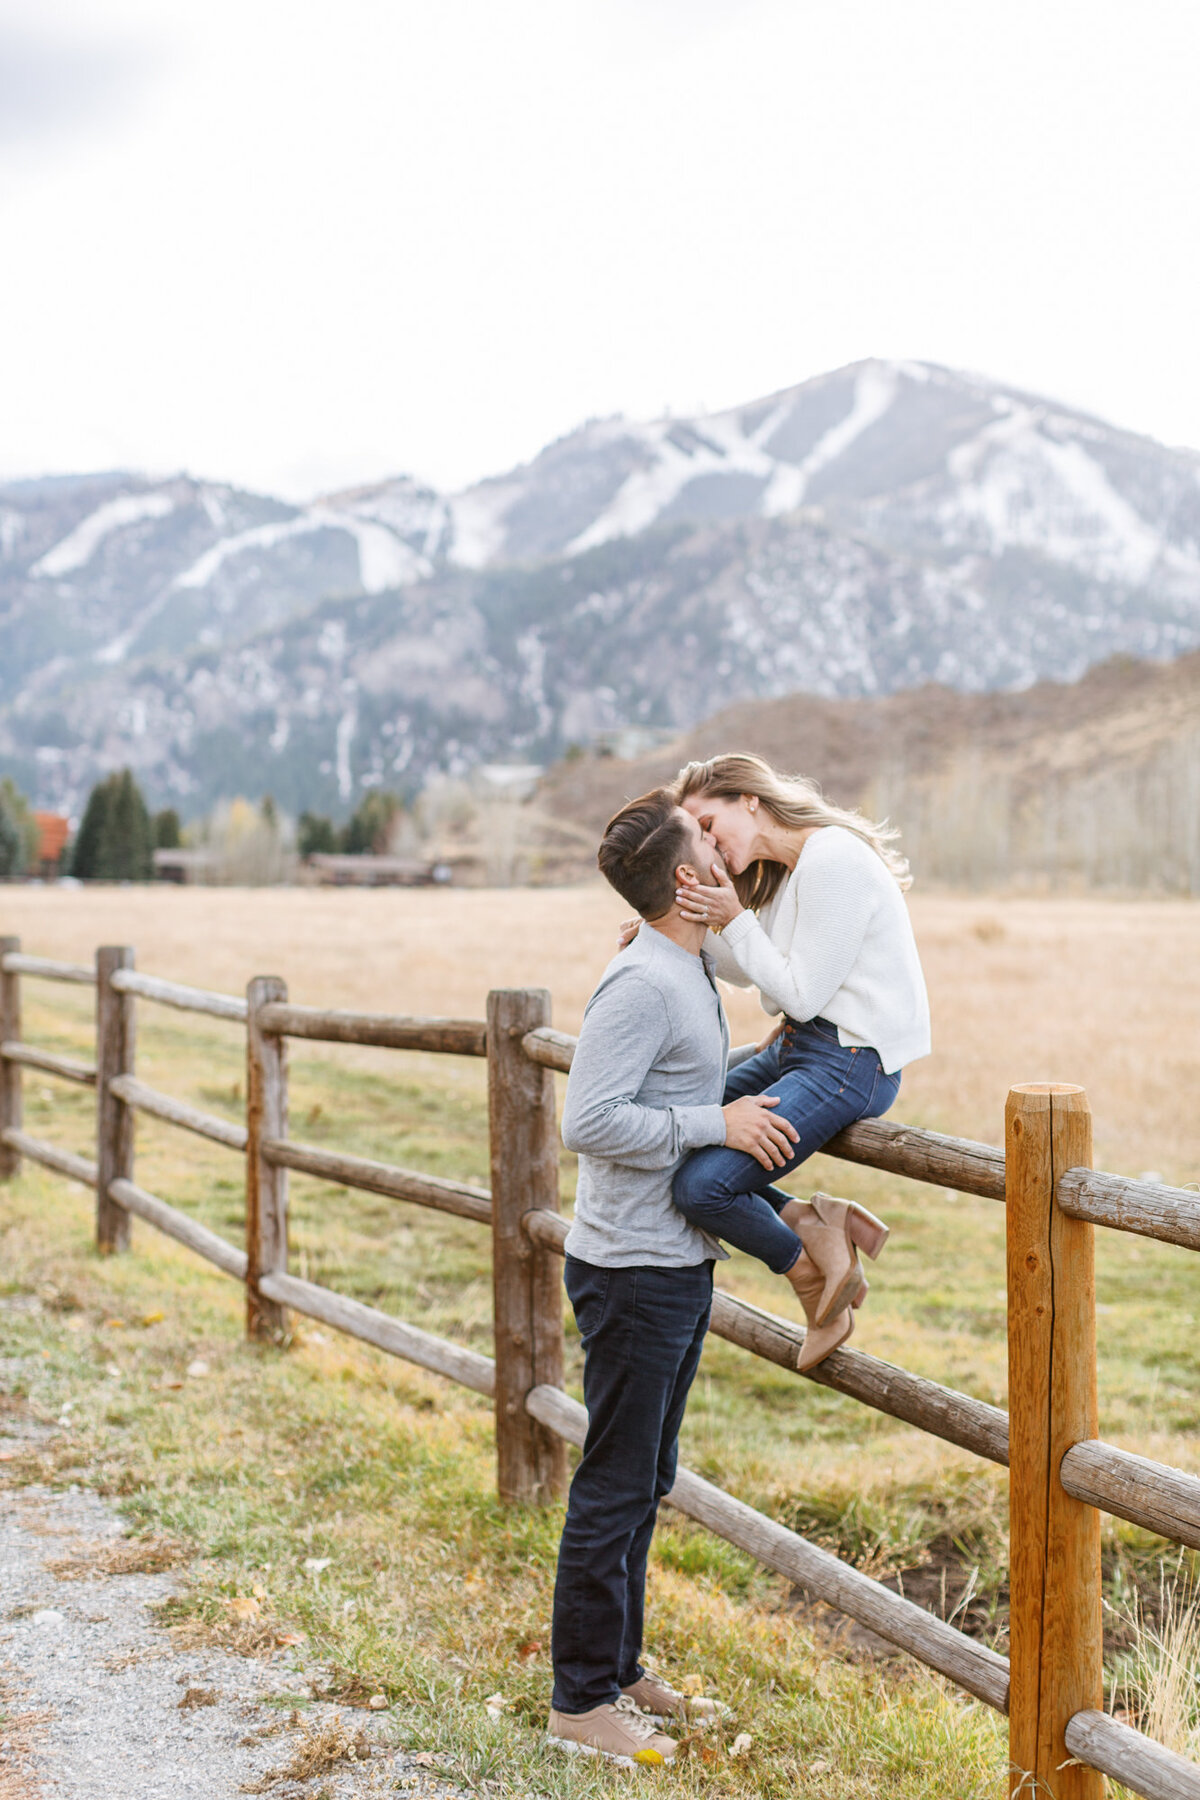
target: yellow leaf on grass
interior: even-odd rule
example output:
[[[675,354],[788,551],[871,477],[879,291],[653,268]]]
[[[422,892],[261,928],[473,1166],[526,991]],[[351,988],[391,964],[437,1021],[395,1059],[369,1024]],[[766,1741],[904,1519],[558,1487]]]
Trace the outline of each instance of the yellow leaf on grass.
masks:
[[[241,1621],[251,1621],[261,1613],[261,1602],[253,1596],[237,1596],[223,1602],[231,1616]]]

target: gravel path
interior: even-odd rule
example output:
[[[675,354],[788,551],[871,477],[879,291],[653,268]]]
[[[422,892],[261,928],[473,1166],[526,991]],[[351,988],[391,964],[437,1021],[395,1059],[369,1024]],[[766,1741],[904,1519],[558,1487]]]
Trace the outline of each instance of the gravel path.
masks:
[[[302,1779],[282,1778],[261,1790],[278,1800],[348,1800],[394,1793],[463,1798],[424,1763],[390,1746],[387,1717],[325,1704],[310,1705],[298,1716],[271,1697],[306,1693],[308,1672],[297,1649],[276,1650],[267,1658],[248,1658],[209,1648],[184,1649],[155,1621],[149,1609],[179,1589],[178,1574],[84,1572],[92,1560],[103,1564],[123,1539],[120,1517],[90,1492],[0,1486],[0,1800],[231,1800],[288,1762],[316,1732],[336,1722],[370,1740],[370,1756]],[[38,1432],[6,1421],[23,1438]],[[0,1437],[0,1457],[14,1439]]]

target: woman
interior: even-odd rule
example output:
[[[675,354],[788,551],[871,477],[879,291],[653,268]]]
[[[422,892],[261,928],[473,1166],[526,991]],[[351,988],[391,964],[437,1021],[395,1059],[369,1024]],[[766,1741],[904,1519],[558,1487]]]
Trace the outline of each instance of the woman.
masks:
[[[757,756],[727,755],[686,765],[675,783],[679,801],[715,839],[728,875],[715,868],[716,889],[691,881],[676,896],[681,916],[708,924],[718,976],[742,986],[758,985],[765,1012],[783,1015],[773,1040],[730,1072],[724,1102],[761,1092],[773,1095],[798,1136],[790,1159],[767,1171],[751,1156],[719,1146],[697,1151],[680,1166],[673,1198],[686,1217],[785,1274],[804,1307],[809,1329],[798,1367],[811,1367],[849,1337],[865,1287],[855,1251],[878,1255],[888,1230],[861,1207],[818,1194],[799,1202],[771,1185],[774,1177],[788,1174],[850,1122],[885,1114],[897,1096],[902,1067],[930,1051],[928,998],[903,892],[911,883],[907,862],[892,845],[896,833],[825,802],[812,782],[782,777]]]

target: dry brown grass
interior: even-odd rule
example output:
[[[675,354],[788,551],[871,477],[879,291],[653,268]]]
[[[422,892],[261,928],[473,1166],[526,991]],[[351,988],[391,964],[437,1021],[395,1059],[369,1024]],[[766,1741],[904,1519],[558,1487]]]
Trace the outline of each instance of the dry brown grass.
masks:
[[[22,1696],[21,1686],[3,1671],[12,1665],[0,1665],[0,1739],[5,1753],[0,1763],[0,1800],[39,1800],[45,1789],[36,1768],[36,1759],[44,1741],[44,1727],[54,1719],[50,1709],[16,1711]]]
[[[103,1576],[166,1572],[189,1560],[194,1553],[175,1539],[163,1535],[89,1545],[66,1556],[47,1560],[43,1566],[60,1581],[79,1580]]]
[[[218,1705],[220,1697],[216,1689],[188,1685],[178,1704],[178,1710],[193,1710]]]
[[[961,897],[915,892],[911,909],[927,973],[934,1012],[935,1054],[907,1072],[895,1116],[994,1142],[999,1140],[1005,1094],[1013,1082],[1052,1078],[1085,1084],[1095,1113],[1098,1164],[1136,1175],[1152,1168],[1181,1183],[1200,1176],[1200,1032],[1200,905],[1188,902]],[[18,933],[31,951],[88,961],[98,943],[131,943],[146,971],[237,992],[254,973],[280,972],[298,1001],[377,1009],[480,1017],[490,986],[541,985],[551,989],[558,1026],[575,1030],[626,908],[599,882],[565,889],[336,892],[317,890],[55,889],[9,888],[0,899],[0,931]],[[735,1039],[757,1035],[764,1021],[753,997],[734,992],[728,1004]],[[28,983],[30,1001],[48,995],[44,984]]]
[[[371,1758],[371,1742],[360,1727],[344,1725],[338,1713],[333,1719],[307,1724],[288,1762],[280,1767],[268,1770],[255,1782],[243,1784],[240,1791],[252,1794],[264,1793],[281,1781],[305,1781],[326,1773],[343,1763],[362,1763]]]

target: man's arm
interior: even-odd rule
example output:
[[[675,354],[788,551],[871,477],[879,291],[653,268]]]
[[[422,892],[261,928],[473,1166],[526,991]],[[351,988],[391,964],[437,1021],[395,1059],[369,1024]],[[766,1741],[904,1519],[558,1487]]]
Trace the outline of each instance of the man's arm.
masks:
[[[668,1044],[670,1027],[665,1003],[659,991],[633,974],[612,980],[594,996],[587,1009],[569,1073],[562,1131],[566,1148],[645,1170],[670,1168],[693,1148],[725,1142],[725,1119],[720,1105],[649,1107],[636,1100],[649,1071]]]

